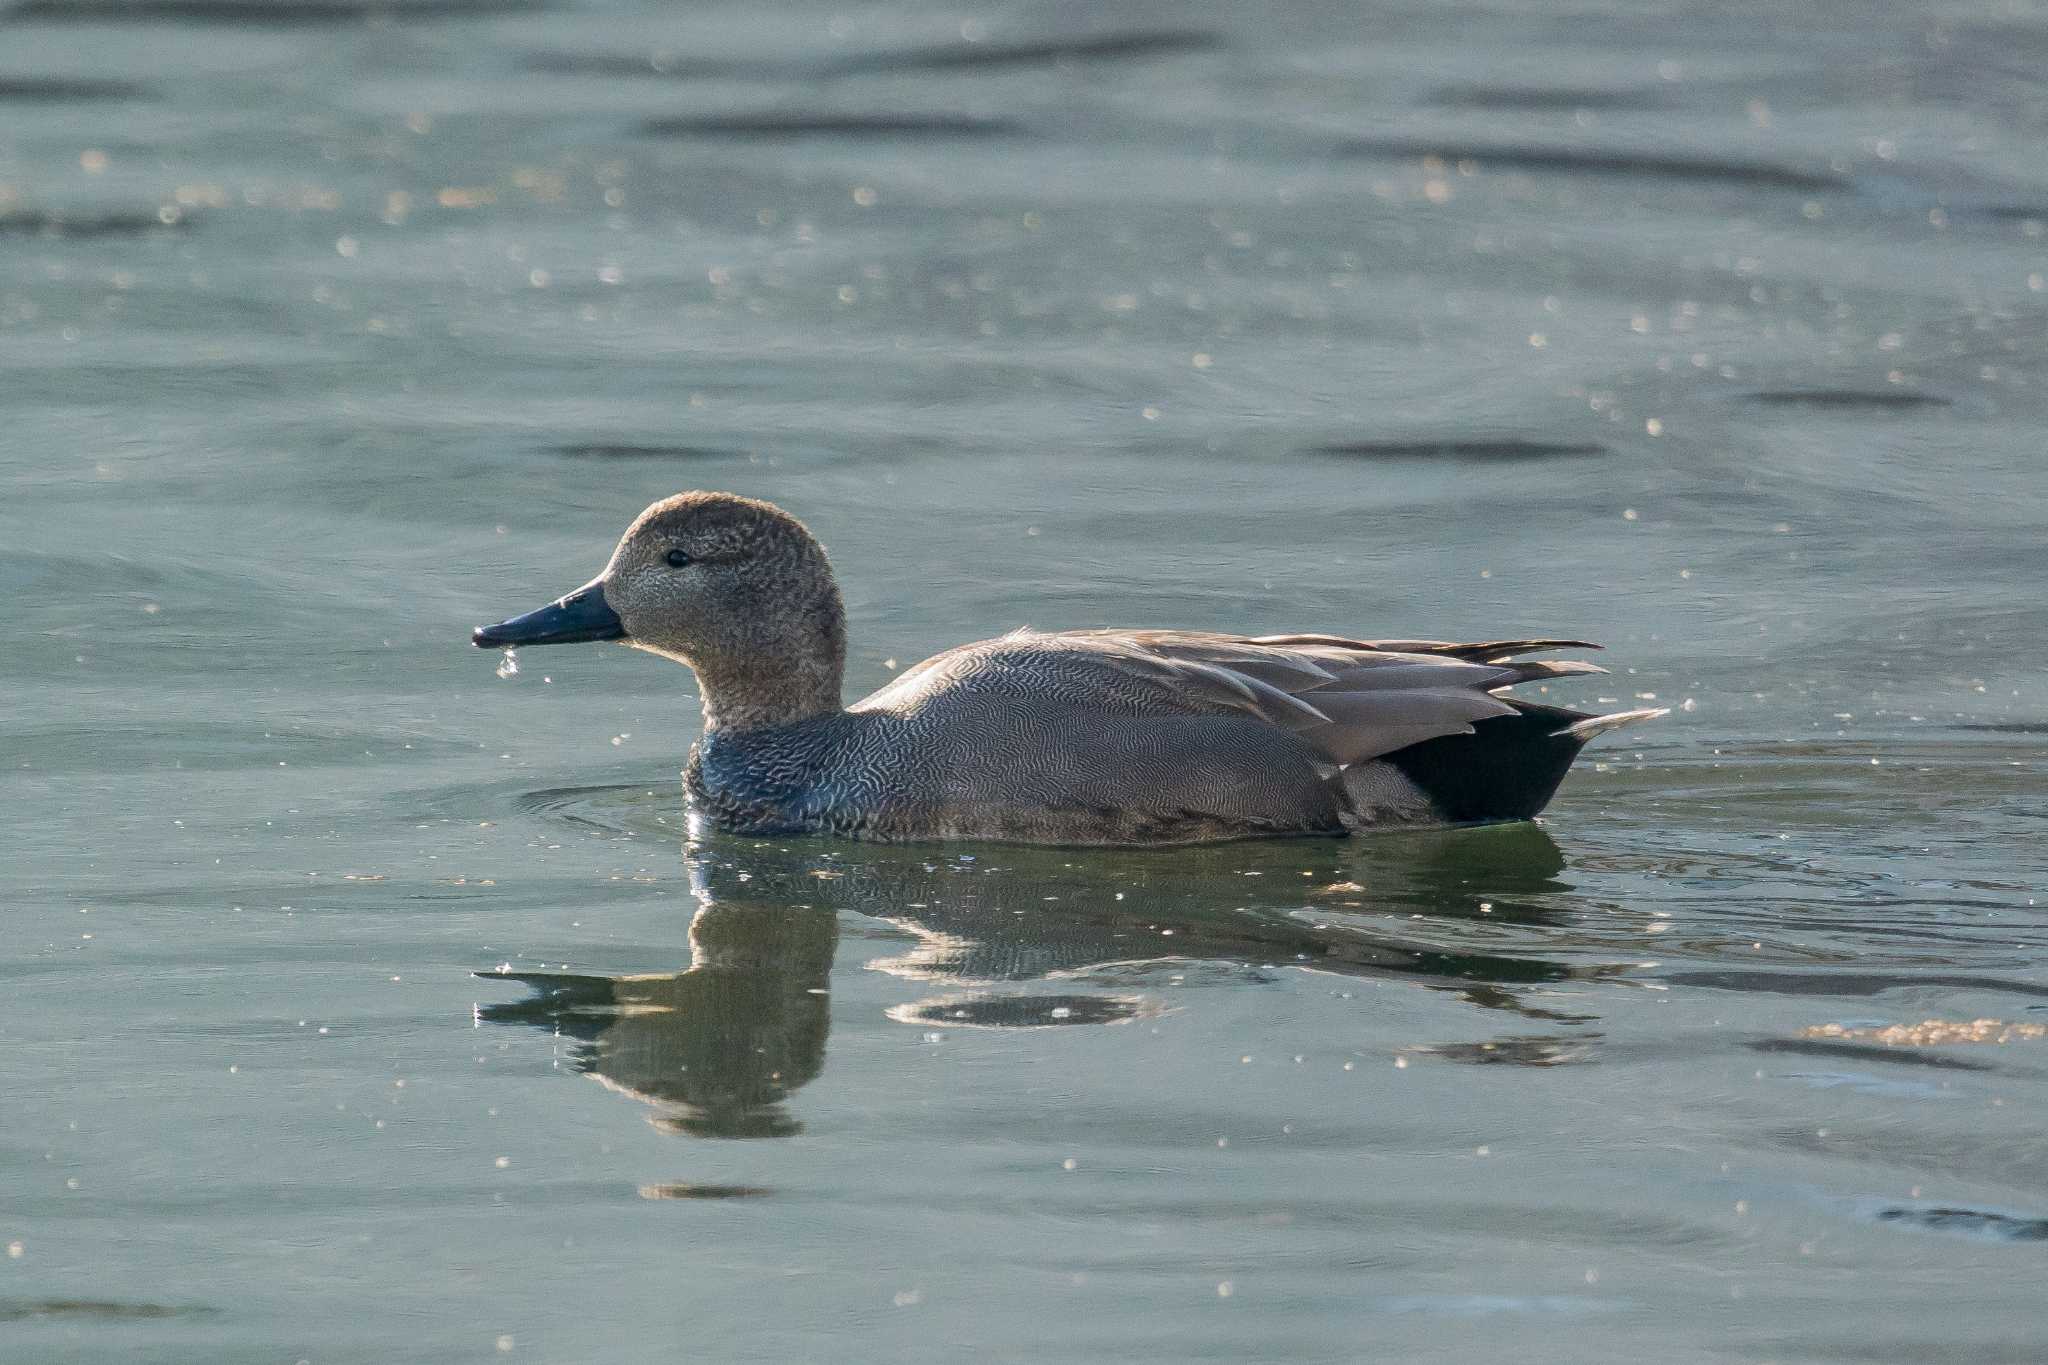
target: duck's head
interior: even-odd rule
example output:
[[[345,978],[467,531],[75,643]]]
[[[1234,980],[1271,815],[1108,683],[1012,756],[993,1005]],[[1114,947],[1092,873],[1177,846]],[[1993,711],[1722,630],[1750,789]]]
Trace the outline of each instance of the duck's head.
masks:
[[[583,587],[543,608],[473,632],[475,646],[498,649],[580,641],[615,640],[688,663],[700,676],[709,724],[783,723],[838,706],[845,645],[842,602],[823,549],[800,522],[771,503],[718,492],[686,492],[652,504],[631,523],[602,573]]]

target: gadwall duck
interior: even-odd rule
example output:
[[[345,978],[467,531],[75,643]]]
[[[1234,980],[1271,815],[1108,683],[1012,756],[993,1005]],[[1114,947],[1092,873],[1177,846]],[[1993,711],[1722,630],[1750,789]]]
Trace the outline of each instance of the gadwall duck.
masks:
[[[1164,845],[1250,837],[1337,835],[1373,828],[1530,819],[1546,805],[1579,750],[1595,734],[1664,713],[1656,709],[1594,716],[1499,696],[1514,684],[1604,671],[1586,662],[1520,660],[1528,653],[1593,645],[1574,640],[1364,641],[1310,633],[1253,637],[1175,630],[1020,631],[938,653],[849,708],[841,702],[847,631],[841,597],[823,548],[799,521],[770,503],[719,492],[686,492],[651,505],[631,524],[601,575],[551,605],[473,633],[483,649],[612,639],[689,664],[703,694],[703,731],[684,772],[692,802],[715,826],[745,835],[824,833],[878,840],[975,839],[1104,846]]]

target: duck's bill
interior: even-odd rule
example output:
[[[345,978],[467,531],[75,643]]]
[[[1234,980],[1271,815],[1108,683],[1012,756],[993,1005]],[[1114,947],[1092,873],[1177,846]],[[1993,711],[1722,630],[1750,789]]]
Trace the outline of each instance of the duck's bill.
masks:
[[[476,647],[497,649],[551,644],[624,639],[627,633],[620,619],[605,599],[601,581],[595,581],[541,609],[493,625],[476,628],[472,641]]]

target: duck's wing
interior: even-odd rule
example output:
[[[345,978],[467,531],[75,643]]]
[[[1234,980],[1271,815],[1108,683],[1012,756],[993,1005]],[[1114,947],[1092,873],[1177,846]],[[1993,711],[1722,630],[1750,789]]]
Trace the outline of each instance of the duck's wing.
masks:
[[[1249,637],[1173,630],[1098,630],[1043,634],[1023,632],[946,652],[918,665],[853,710],[911,708],[950,693],[1029,697],[1124,714],[1246,714],[1298,734],[1339,766],[1362,762],[1439,736],[1471,733],[1475,721],[1516,713],[1516,709],[1493,693],[1523,682],[1606,671],[1582,661],[1517,661],[1512,655],[1579,644],[1571,641],[1527,640],[1463,644],[1433,641],[1373,642],[1323,635]]]
[[[1339,764],[1359,763],[1438,736],[1471,733],[1474,722],[1515,712],[1496,692],[1525,682],[1606,671],[1583,661],[1516,661],[1512,655],[1575,644],[1568,641],[1526,640],[1464,644],[1436,641],[1362,641],[1327,635],[1244,637],[1180,631],[1081,632],[1058,639],[1087,639],[1139,670],[1178,681],[1181,690],[1219,705],[1248,711],[1300,734]]]
[[[1557,638],[1537,638],[1471,642],[1457,642],[1434,640],[1383,640],[1363,641],[1318,634],[1251,637],[1252,643],[1275,646],[1334,646],[1346,649],[1436,655],[1477,663],[1497,663],[1525,654],[1567,649],[1601,650],[1602,646],[1588,641]]]

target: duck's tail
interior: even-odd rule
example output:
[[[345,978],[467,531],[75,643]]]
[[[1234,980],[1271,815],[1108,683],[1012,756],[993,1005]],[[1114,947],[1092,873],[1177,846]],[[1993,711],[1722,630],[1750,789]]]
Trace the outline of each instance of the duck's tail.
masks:
[[[1559,733],[1576,737],[1581,745],[1598,735],[1668,715],[1670,708],[1658,707],[1598,715],[1586,716],[1564,727]],[[1559,710],[1561,716],[1575,713]]]
[[[1532,818],[1548,804],[1580,750],[1594,736],[1667,714],[1667,708],[1650,708],[1596,716],[1504,697],[1515,713],[1478,720],[1470,733],[1439,736],[1384,755],[1380,761],[1393,766],[1426,795],[1448,823],[1474,823]]]

